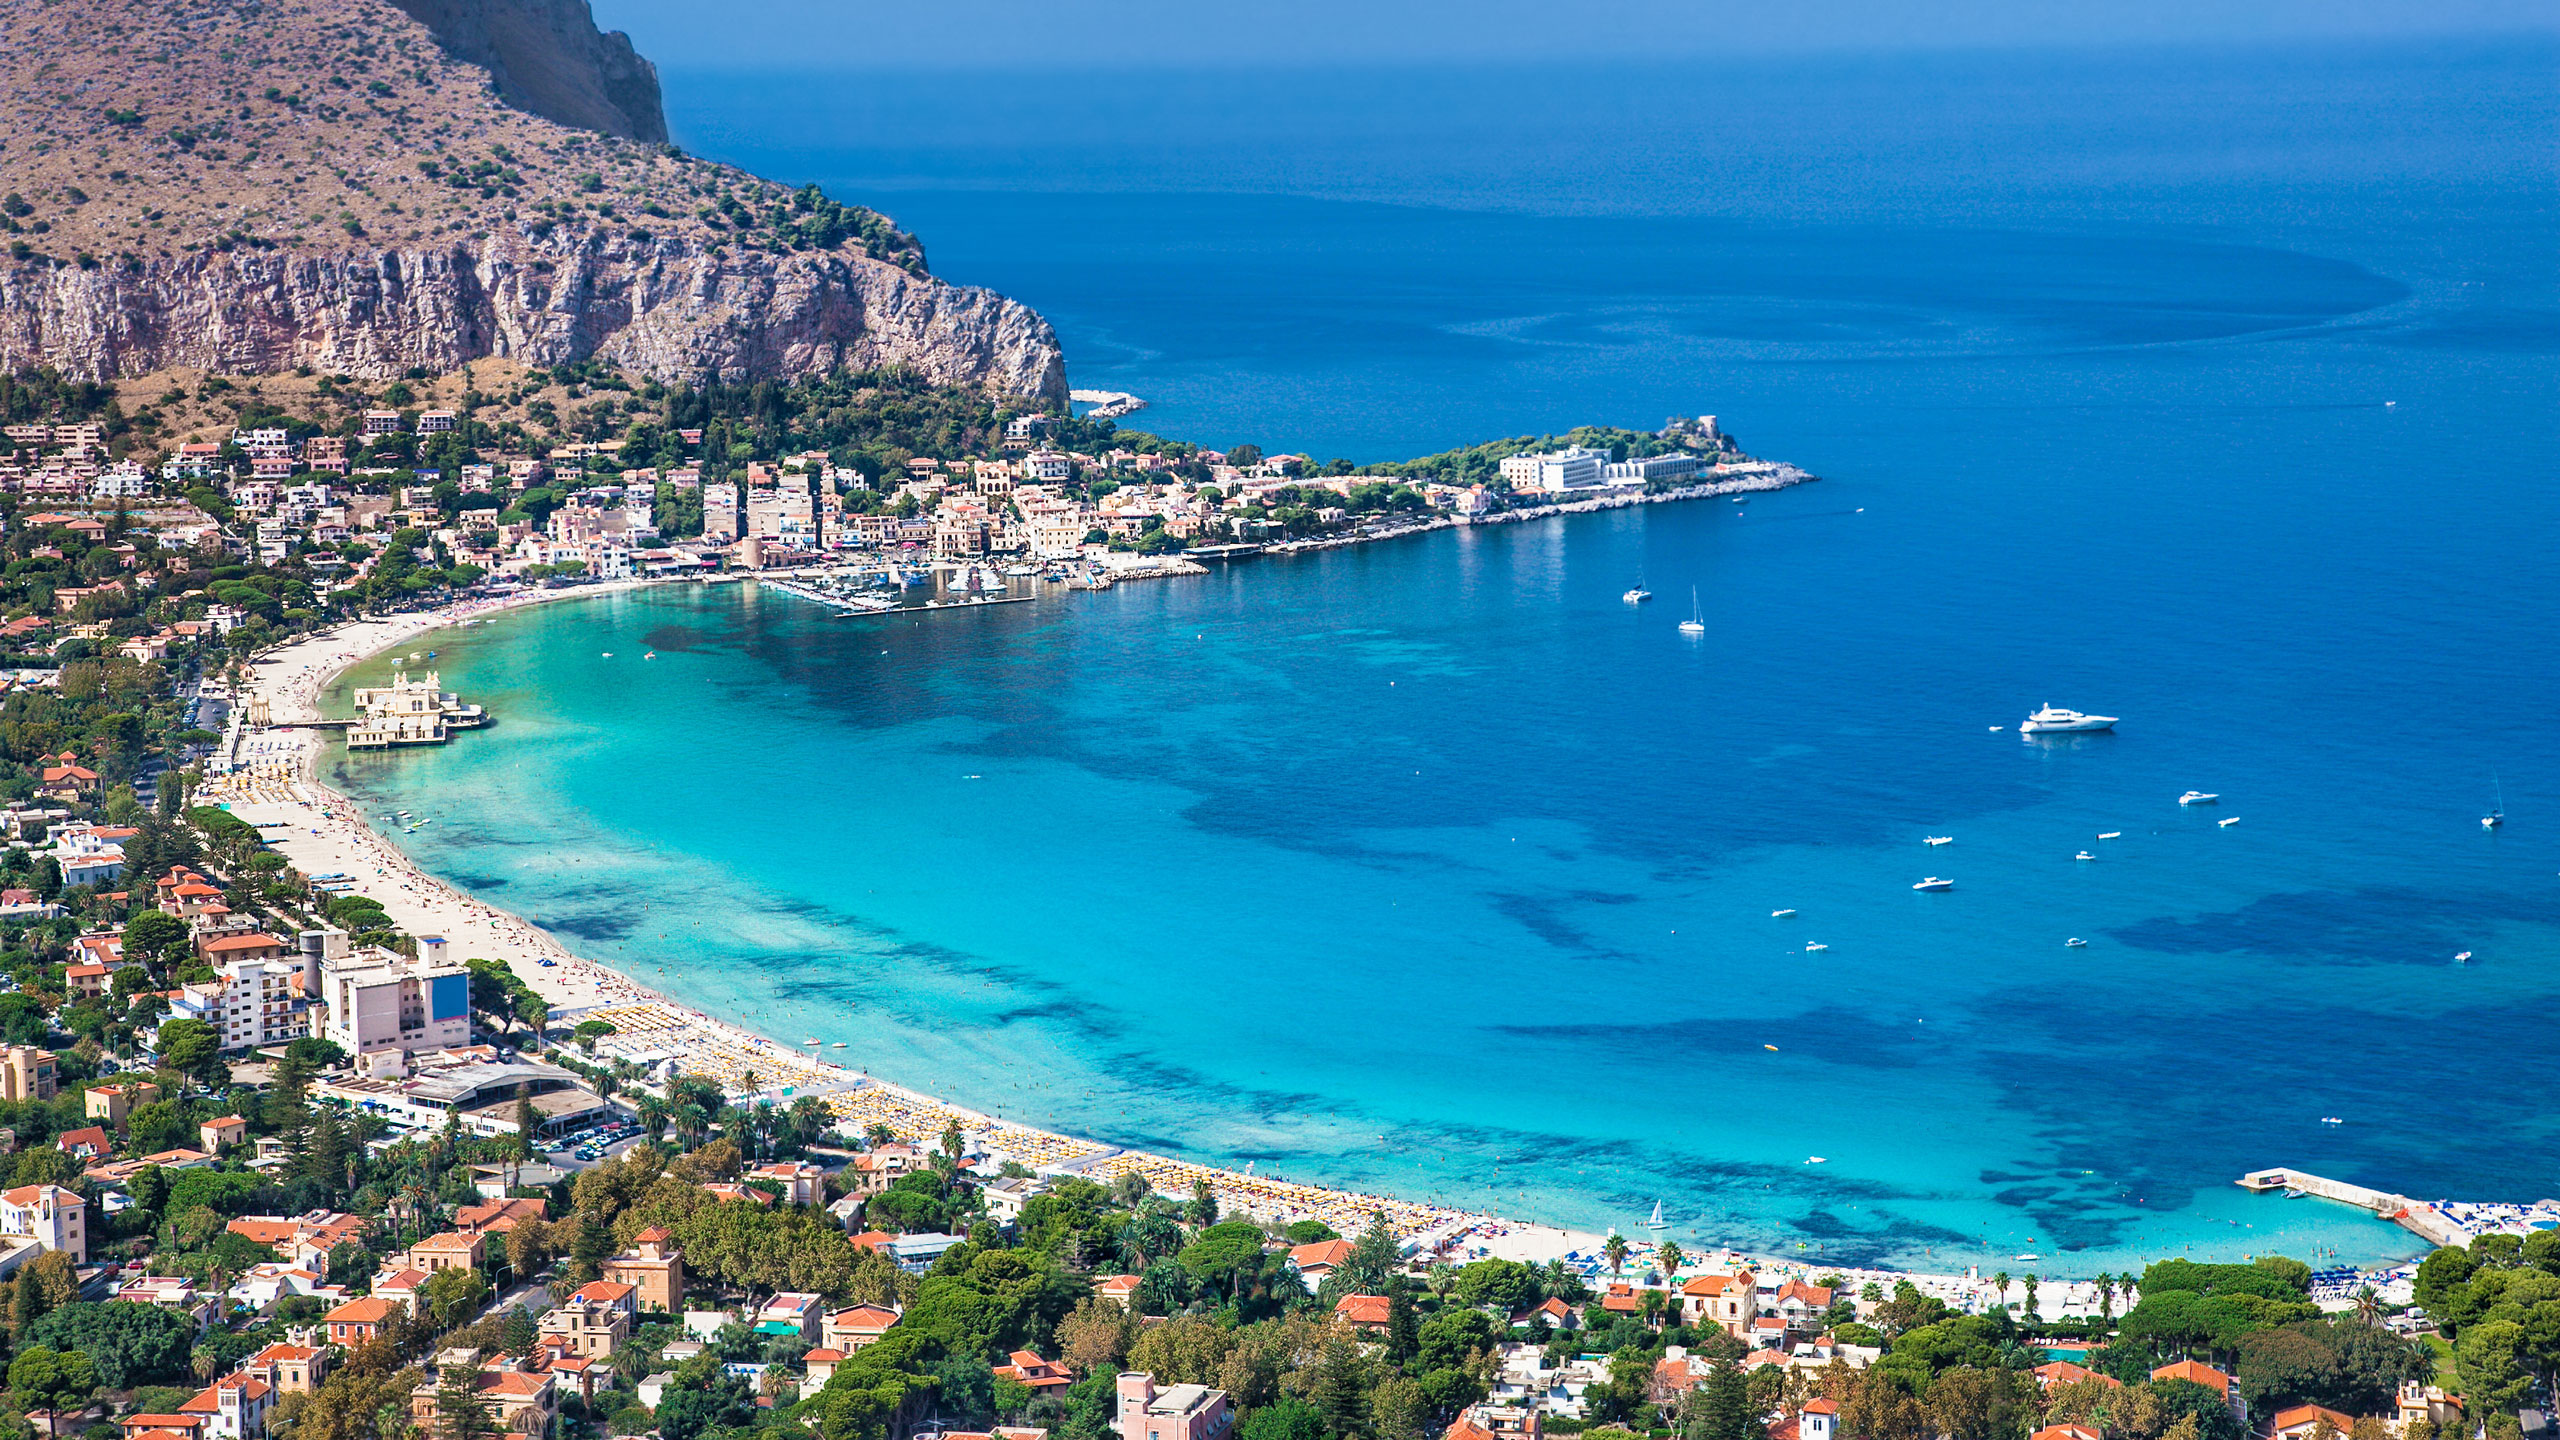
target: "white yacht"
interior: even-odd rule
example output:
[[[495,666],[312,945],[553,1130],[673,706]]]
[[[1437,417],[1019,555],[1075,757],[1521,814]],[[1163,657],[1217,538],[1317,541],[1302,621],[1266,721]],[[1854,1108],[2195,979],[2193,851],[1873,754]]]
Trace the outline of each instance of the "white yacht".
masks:
[[[2064,942],[2067,948],[2085,948],[2087,944],[2086,940],[2078,937],[2070,937]]]
[[[1814,953],[1826,951],[1830,947],[1825,943],[1808,941],[1804,948],[1806,953]]]
[[[1637,604],[1649,601],[1653,594],[1640,581],[1622,594],[1622,601],[1629,604]]]
[[[1911,887],[1916,891],[1929,892],[1940,892],[1951,891],[1954,883],[1951,879],[1933,876],[1925,878]]]
[[[2236,816],[2223,819],[2217,822],[2218,826],[2226,828],[2230,826],[2235,825],[2239,822],[2239,817]]]
[[[2219,801],[2218,793],[2190,790],[2180,796],[2178,802],[2183,806],[2213,804]]]
[[[2078,861],[2093,861],[2097,858],[2092,852],[2085,850],[2077,852],[2074,858]]]
[[[1952,836],[1924,836],[1924,843],[1932,847],[1945,845],[1952,842]]]
[[[1691,618],[1679,622],[1678,629],[1685,634],[1700,635],[1705,633],[1706,628],[1695,588],[1693,586],[1693,614]]]
[[[2028,717],[2019,727],[2022,734],[2071,733],[2111,730],[2118,718],[2083,713],[2047,704]]]
[[[1797,910],[1793,908],[1784,908],[1771,911],[1771,918],[1791,918],[1797,914]]]
[[[2101,841],[2116,839],[2121,837],[2122,831],[2099,832],[2096,838]]]

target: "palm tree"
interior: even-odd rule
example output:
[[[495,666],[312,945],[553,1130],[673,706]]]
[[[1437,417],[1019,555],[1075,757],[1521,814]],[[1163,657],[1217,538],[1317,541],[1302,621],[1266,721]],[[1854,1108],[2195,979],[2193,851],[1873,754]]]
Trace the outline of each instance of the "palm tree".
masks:
[[[1612,1231],[1607,1237],[1603,1247],[1604,1254],[1608,1260],[1613,1275],[1620,1273],[1629,1247],[1626,1238]]]
[[[2116,1283],[2115,1277],[2110,1272],[2101,1272],[2095,1279],[2100,1305],[2100,1315],[2102,1320],[2111,1320]]]
[[[2006,1305],[2006,1292],[2011,1283],[2011,1276],[2004,1270],[1995,1273],[1992,1278],[2002,1306]]]
[[[1659,1261],[1666,1283],[1677,1286],[1678,1280],[1677,1272],[1687,1258],[1675,1242],[1665,1240],[1659,1250]]]
[[[2033,1272],[2027,1272],[2023,1279],[2025,1312],[2028,1317],[2035,1317],[2037,1310],[2038,1276]]]
[[[2355,1298],[2354,1312],[2360,1321],[2368,1325],[2377,1325],[2381,1318],[2382,1299],[2371,1285],[2360,1288]]]

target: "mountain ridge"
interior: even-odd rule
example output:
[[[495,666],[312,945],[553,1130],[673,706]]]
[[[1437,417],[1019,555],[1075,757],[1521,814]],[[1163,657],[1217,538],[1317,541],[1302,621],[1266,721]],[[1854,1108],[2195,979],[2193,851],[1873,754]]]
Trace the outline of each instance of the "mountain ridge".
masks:
[[[92,380],[183,367],[252,374],[306,366],[377,378],[494,356],[542,366],[599,359],[665,380],[754,379],[854,366],[907,365],[938,382],[1063,402],[1065,373],[1054,330],[1018,301],[932,277],[920,244],[883,215],[640,139],[533,113],[507,96],[636,131],[663,130],[653,69],[594,27],[582,0],[408,0],[435,15],[442,32],[386,0],[56,0],[0,15],[0,243],[0,366],[46,365]],[[478,46],[504,73],[465,57]]]

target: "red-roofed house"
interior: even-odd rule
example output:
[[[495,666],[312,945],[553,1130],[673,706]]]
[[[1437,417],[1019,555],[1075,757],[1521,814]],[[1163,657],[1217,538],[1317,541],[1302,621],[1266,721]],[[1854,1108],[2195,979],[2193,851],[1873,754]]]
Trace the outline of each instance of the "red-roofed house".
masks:
[[[64,1132],[57,1139],[58,1148],[79,1158],[92,1159],[112,1154],[113,1143],[103,1126],[89,1126],[81,1129]]]
[[[461,1207],[454,1215],[454,1231],[467,1234],[504,1234],[524,1220],[547,1221],[547,1201],[533,1197],[506,1197],[478,1204]]]
[[[331,1310],[325,1318],[331,1343],[353,1347],[377,1337],[394,1303],[377,1295],[349,1301]]]
[[[848,1355],[879,1339],[899,1318],[898,1310],[866,1305],[832,1313],[825,1318],[821,1327],[821,1343],[826,1348]]]
[[[1094,1292],[1098,1297],[1118,1302],[1125,1308],[1132,1306],[1141,1281],[1139,1277],[1131,1275],[1114,1275],[1097,1279],[1094,1283]]]
[[[1580,1316],[1572,1307],[1559,1299],[1551,1297],[1511,1318],[1509,1323],[1515,1327],[1528,1327],[1542,1319],[1551,1329],[1572,1329],[1578,1325]]]
[[[847,1358],[844,1352],[824,1347],[808,1351],[802,1357],[805,1368],[803,1390],[813,1394],[827,1383],[837,1365]]]
[[[1827,1398],[1818,1397],[1807,1402],[1801,1411],[1791,1418],[1782,1418],[1766,1428],[1771,1440],[1832,1440],[1837,1431],[1838,1403]]]
[[[264,1440],[268,1412],[279,1392],[265,1380],[236,1372],[215,1382],[180,1407],[182,1413],[202,1416],[206,1422],[199,1434],[206,1440]]]
[[[1338,1238],[1294,1247],[1288,1253],[1289,1260],[1310,1293],[1317,1290],[1326,1276],[1346,1260],[1353,1248],[1352,1242]]]
[[[2065,1423],[2042,1428],[2035,1432],[2032,1440],[2100,1440],[2099,1432],[2085,1425]]]
[[[1384,1333],[1389,1323],[1392,1303],[1389,1297],[1377,1295],[1353,1294],[1342,1298],[1336,1305],[1336,1315],[1355,1328],[1372,1333]]]
[[[256,1375],[283,1393],[310,1393],[325,1379],[330,1364],[329,1352],[322,1348],[280,1343],[268,1346],[241,1362],[240,1373]]]
[[[1075,1383],[1075,1377],[1061,1364],[1043,1360],[1032,1350],[1018,1350],[1011,1353],[1008,1365],[993,1368],[996,1376],[1014,1380],[1030,1388],[1035,1395],[1065,1388]]]
[[[2034,1373],[2040,1388],[2049,1389],[2058,1384],[2076,1383],[2093,1379],[2105,1380],[2112,1387],[2121,1388],[2122,1382],[2102,1373],[2068,1361],[2053,1361],[2036,1367]]]
[[[2278,1411],[2273,1417],[2268,1434],[2269,1440],[2306,1440],[2319,1431],[2324,1420],[2332,1432],[2343,1439],[2353,1428],[2355,1418],[2325,1407],[2304,1404]]]
[[[71,800],[92,797],[97,793],[98,779],[96,772],[78,763],[77,754],[67,751],[58,757],[42,757],[42,771],[37,793],[48,798]]]
[[[2212,1366],[2190,1360],[2186,1360],[2156,1368],[2150,1375],[2155,1381],[2182,1380],[2203,1385],[2228,1398],[2232,1385],[2230,1377]]]
[[[1680,1286],[1680,1314],[1687,1324],[1714,1323],[1737,1338],[1750,1338],[1750,1323],[1756,1316],[1757,1289],[1755,1276],[1748,1270],[1729,1275],[1707,1274],[1696,1276]]]

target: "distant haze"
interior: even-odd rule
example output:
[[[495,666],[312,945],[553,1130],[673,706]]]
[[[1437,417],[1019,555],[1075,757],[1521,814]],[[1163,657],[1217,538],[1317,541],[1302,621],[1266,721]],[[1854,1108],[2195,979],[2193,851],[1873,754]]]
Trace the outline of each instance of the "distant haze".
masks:
[[[640,50],[663,66],[931,70],[1299,65],[1688,56],[1792,51],[2282,42],[2295,39],[2386,38],[2560,28],[2549,0],[2169,0],[1805,0],[1785,6],[1702,0],[1269,0],[1093,0],[1072,6],[1019,0],[942,0],[922,6],[779,0],[708,6],[693,0],[595,0],[598,24],[630,32]],[[1605,74],[1558,72],[1558,85],[1606,85]]]

